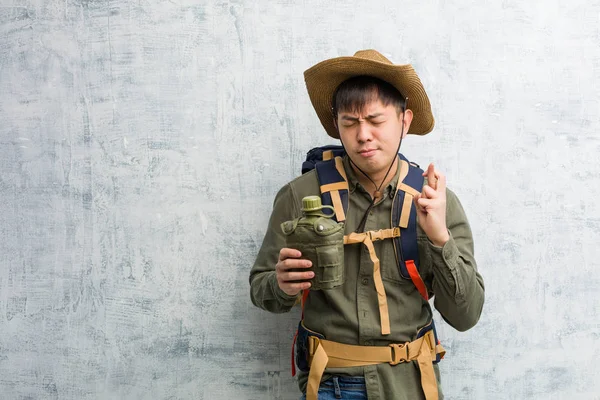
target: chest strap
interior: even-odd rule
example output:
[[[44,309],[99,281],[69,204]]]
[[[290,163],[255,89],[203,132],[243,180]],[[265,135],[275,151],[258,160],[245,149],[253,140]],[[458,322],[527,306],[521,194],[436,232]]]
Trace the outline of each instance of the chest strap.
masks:
[[[394,238],[400,236],[400,228],[396,228],[377,230],[379,231],[370,231],[362,233],[353,233],[344,236],[344,244],[350,244],[363,243],[367,248],[369,252],[370,258],[373,263],[373,278],[377,294],[380,315],[381,335],[387,335],[391,333],[390,326],[389,313],[386,294],[381,275],[380,261],[377,256],[374,248],[373,241],[382,240],[390,238]]]
[[[426,400],[438,400],[437,382],[432,362],[437,359],[437,354],[444,355],[445,351],[441,345],[436,343],[433,331],[429,331],[423,336],[413,341],[400,344],[391,344],[387,346],[371,346],[349,345],[318,338],[311,335],[308,340],[310,370],[308,378],[306,400],[318,400],[318,392],[322,376],[326,368],[355,367],[387,363],[395,365],[416,360],[420,369],[421,379],[421,384]]]

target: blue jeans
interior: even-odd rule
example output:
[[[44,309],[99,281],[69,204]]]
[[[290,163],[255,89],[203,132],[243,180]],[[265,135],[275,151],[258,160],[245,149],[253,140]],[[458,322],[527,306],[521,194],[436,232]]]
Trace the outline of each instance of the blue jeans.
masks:
[[[319,388],[318,395],[319,400],[334,400],[338,399],[349,400],[367,400],[367,395],[365,381],[364,377],[333,376],[333,377],[324,382],[322,382]],[[306,400],[306,396],[303,394],[300,400]]]

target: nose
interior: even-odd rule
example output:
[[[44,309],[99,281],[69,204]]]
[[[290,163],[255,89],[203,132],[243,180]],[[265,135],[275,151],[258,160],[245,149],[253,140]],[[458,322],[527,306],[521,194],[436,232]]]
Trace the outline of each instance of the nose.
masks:
[[[369,124],[364,121],[359,121],[358,125],[357,138],[357,139],[359,143],[363,143],[371,140],[372,136],[370,131]]]

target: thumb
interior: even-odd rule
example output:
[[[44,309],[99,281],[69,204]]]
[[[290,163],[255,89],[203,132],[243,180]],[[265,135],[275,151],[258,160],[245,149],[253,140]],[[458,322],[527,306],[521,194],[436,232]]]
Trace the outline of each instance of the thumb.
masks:
[[[413,201],[414,201],[414,205],[416,209],[417,215],[420,219],[425,218],[423,217],[427,214],[423,207],[419,205],[418,201],[422,196],[420,192],[419,194],[415,195]]]

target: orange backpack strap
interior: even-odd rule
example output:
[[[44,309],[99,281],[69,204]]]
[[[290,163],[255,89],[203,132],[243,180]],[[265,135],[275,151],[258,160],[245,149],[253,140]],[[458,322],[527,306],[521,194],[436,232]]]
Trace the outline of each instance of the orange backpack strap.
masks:
[[[405,263],[407,269],[411,279],[413,283],[425,301],[429,301],[429,298],[426,286],[419,273],[415,264],[413,260],[406,260]]]
[[[418,291],[426,302],[429,298],[426,286],[419,273],[419,257],[417,239],[417,218],[416,209],[414,205],[414,198],[421,192],[424,182],[423,171],[417,166],[409,162],[404,157],[400,155],[401,160],[399,181],[397,185],[397,190],[392,207],[392,225],[402,228],[400,237],[394,239],[394,246],[400,274],[405,279],[410,279],[414,284]]]

